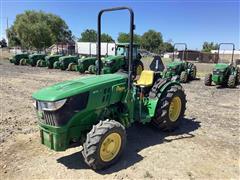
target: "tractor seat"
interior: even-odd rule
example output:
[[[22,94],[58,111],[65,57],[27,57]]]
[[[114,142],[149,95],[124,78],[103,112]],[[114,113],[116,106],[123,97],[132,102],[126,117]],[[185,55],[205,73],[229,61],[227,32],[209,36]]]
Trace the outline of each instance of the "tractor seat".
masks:
[[[139,86],[147,87],[152,86],[154,78],[154,71],[147,70],[143,70],[141,74],[139,79],[137,81],[136,85]]]

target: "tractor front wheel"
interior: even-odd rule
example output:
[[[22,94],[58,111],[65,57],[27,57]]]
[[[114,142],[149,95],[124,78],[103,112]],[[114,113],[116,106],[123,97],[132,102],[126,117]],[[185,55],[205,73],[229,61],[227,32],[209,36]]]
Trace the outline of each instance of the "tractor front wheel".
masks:
[[[167,131],[171,131],[179,125],[179,124],[183,119],[186,108],[186,96],[181,86],[174,85],[167,92],[166,96],[162,97],[159,101],[156,108],[156,112],[155,116],[152,121],[153,125],[154,125],[162,130]]]
[[[116,162],[122,153],[125,147],[126,141],[126,132],[124,126],[118,122],[113,120],[104,120],[106,121],[101,121],[96,125],[94,125],[92,129],[87,135],[86,141],[83,145],[83,149],[82,154],[86,163],[92,168],[96,170],[102,169],[107,167]]]
[[[207,86],[211,86],[212,82],[212,74],[207,74],[205,77],[204,84]]]
[[[186,71],[182,71],[180,75],[180,82],[182,83],[186,83],[188,79],[188,76]]]
[[[230,88],[234,88],[236,84],[236,77],[234,75],[230,75],[228,81],[228,87]]]

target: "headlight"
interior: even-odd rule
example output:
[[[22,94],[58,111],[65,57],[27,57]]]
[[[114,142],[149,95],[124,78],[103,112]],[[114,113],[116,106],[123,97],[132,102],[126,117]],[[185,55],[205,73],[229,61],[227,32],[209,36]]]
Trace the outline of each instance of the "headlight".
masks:
[[[64,100],[61,100],[53,102],[37,101],[37,109],[41,111],[41,110],[48,111],[55,111],[59,109],[66,103],[67,99],[62,99]]]

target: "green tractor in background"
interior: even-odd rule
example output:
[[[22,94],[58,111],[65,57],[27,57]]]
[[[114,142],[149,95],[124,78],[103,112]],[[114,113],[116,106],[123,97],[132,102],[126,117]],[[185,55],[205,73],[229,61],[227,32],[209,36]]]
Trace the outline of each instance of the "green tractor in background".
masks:
[[[85,71],[89,71],[89,67],[92,65],[94,65],[97,59],[96,57],[84,57],[80,59],[78,59],[77,67],[76,65],[76,71],[78,71],[80,73],[85,73]]]
[[[36,53],[29,55],[29,58],[26,62],[22,62],[22,65],[24,65],[28,64],[32,66],[39,66],[39,64],[41,61],[45,61],[46,54]]]
[[[175,42],[174,47],[172,62],[168,64],[167,63],[167,68],[163,73],[163,77],[166,78],[175,78],[179,80],[181,81],[179,82],[185,83],[189,81],[190,80],[192,80],[196,79],[197,68],[196,67],[193,63],[189,62],[186,61],[187,57],[187,52],[186,54],[187,48],[187,44],[185,43],[176,43]],[[175,49],[176,45],[184,45],[184,50],[180,59],[175,59]]]
[[[54,65],[55,61],[56,62],[60,60],[58,59],[64,55],[58,54],[54,54],[56,55],[50,55],[45,57],[46,65],[49,69],[53,69]]]
[[[231,45],[232,47],[232,53],[231,62],[230,64],[224,63],[217,63],[214,67],[213,72],[207,75],[206,74],[205,80],[204,82],[206,86],[210,86],[212,85],[212,81],[215,85],[219,85],[227,87],[232,88],[236,87],[239,82],[240,78],[240,70],[238,66],[237,68],[237,65],[234,66],[233,58],[234,56],[235,45],[232,43],[220,43],[218,49],[218,59],[220,59],[219,57],[220,49],[222,45]]]
[[[32,97],[35,101],[37,115],[39,120],[38,122],[40,130],[41,143],[50,148],[56,151],[63,151],[73,146],[74,144],[79,143],[83,146],[82,154],[85,161],[90,167],[96,170],[105,168],[116,162],[123,152],[126,144],[126,128],[136,122],[144,124],[151,123],[160,129],[168,131],[177,127],[183,119],[186,106],[186,96],[182,87],[178,82],[167,79],[155,78],[155,71],[143,71],[138,81],[133,82],[132,70],[133,66],[133,44],[134,16],[133,12],[130,8],[124,7],[115,8],[100,10],[98,17],[98,42],[97,57],[98,61],[97,74],[92,76],[83,77],[67,81],[48,87],[42,89],[34,93]],[[117,10],[128,10],[130,14],[130,42],[129,47],[128,69],[127,73],[101,74],[101,18],[103,13]]]
[[[113,73],[120,71],[127,71],[128,66],[129,48],[129,43],[118,43],[116,46],[115,56],[109,56],[105,58],[101,61],[102,73],[102,74],[106,74]],[[141,56],[139,52],[138,51],[139,45],[135,44],[133,44],[133,70],[133,75],[138,76],[140,75],[144,68],[144,66],[141,60]],[[95,65],[93,65],[89,66],[89,72],[92,73],[96,73],[96,68],[98,65],[98,61],[96,61]]]
[[[14,55],[9,59],[10,63],[16,64],[14,65],[20,65],[24,60],[26,63],[27,59],[28,61],[29,55],[28,53],[19,53]]]
[[[74,55],[66,55],[68,56],[64,56],[60,57],[58,61],[54,62],[53,66],[55,69],[68,70],[72,69],[72,70],[77,68],[69,67],[69,65],[76,65],[78,61],[79,57],[80,56]]]

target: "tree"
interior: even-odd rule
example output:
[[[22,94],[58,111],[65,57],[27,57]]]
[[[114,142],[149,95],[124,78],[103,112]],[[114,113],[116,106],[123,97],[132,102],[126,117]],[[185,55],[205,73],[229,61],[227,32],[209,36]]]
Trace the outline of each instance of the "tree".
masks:
[[[211,50],[217,50],[219,45],[216,43],[215,45],[214,42],[209,42],[211,43],[207,42],[204,42],[202,46],[202,51],[205,52],[211,52]]]
[[[114,42],[113,38],[109,35],[105,33],[104,32],[101,36],[101,41],[104,42],[113,43]]]
[[[60,42],[67,42],[72,41],[72,34],[64,20],[63,20],[58,16],[48,13],[41,11],[26,11],[22,14],[17,15],[14,23],[7,31],[7,36],[9,40],[9,45],[14,46],[19,45],[25,48],[33,48],[40,49],[44,47],[47,47],[55,43]]]
[[[81,42],[96,42],[97,40],[97,34],[96,30],[92,29],[86,29],[85,31],[81,33],[81,36],[78,41]],[[104,32],[101,36],[101,41],[104,42],[114,42],[113,38],[109,35],[105,33]]]
[[[141,39],[142,45],[143,48],[149,51],[158,53],[159,51],[159,47],[162,46],[163,42],[162,34],[160,32],[156,32],[155,30],[150,29],[150,30],[146,32],[143,34]]]
[[[129,43],[130,38],[129,33],[125,33],[121,32],[122,33],[119,33],[118,39],[117,39],[119,43]],[[133,39],[134,43],[140,44],[141,46],[141,36],[137,34],[134,34],[134,38]]]
[[[159,49],[160,52],[173,52],[174,50],[174,48],[172,44],[168,42],[163,42],[165,43],[160,44]]]

